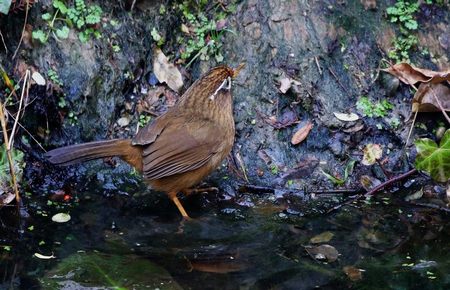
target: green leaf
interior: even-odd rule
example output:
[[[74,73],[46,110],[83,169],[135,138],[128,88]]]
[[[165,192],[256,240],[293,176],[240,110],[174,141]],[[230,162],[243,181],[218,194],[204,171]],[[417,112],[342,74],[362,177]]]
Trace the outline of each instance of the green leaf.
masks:
[[[67,26],[63,26],[61,29],[57,29],[56,32],[57,37],[61,39],[67,39],[70,31],[68,27]]]
[[[0,13],[2,13],[6,15],[8,14],[11,4],[11,0],[0,0]]]
[[[68,10],[64,3],[62,1],[58,0],[54,0],[53,3],[54,8],[59,9],[62,14],[66,14]]]
[[[416,144],[417,154],[415,162],[416,169],[425,171],[430,174],[433,179],[439,182],[446,182],[450,177],[450,129],[447,129],[440,143],[439,148],[433,140],[426,138],[417,140],[415,143]]]
[[[47,35],[43,32],[45,31],[39,30],[37,30],[32,32],[32,38],[38,40],[42,43],[46,43],[47,41]]]
[[[41,17],[42,19],[47,21],[51,19],[52,15],[49,13],[45,13],[44,15],[43,13]]]
[[[405,23],[405,27],[411,30],[417,30],[418,26],[418,24],[416,20],[411,19],[406,22]]]

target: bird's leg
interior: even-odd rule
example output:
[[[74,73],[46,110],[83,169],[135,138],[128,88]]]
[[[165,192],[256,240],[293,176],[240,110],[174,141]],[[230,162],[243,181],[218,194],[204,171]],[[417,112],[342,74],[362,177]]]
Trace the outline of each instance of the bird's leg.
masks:
[[[217,192],[220,190],[216,187],[209,187],[205,188],[201,188],[185,189],[181,191],[187,196],[191,195],[192,194],[200,193],[205,192]]]
[[[182,205],[176,195],[178,193],[173,191],[168,193],[169,198],[174,202],[184,219],[190,219],[190,218]]]

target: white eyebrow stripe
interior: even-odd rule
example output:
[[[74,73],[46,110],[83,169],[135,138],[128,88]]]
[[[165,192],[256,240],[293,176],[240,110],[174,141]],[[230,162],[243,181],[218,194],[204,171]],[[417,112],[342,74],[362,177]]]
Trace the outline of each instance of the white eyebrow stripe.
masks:
[[[229,78],[225,79],[222,83],[210,97],[209,95],[209,99],[212,101],[214,101],[215,97],[219,91],[223,88],[224,88],[228,81],[228,86],[225,88],[228,90],[232,89],[231,88],[231,77],[227,77]]]

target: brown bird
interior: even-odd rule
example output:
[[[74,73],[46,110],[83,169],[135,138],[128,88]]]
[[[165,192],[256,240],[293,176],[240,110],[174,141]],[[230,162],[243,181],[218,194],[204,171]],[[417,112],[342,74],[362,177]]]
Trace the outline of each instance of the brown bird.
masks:
[[[142,173],[146,182],[155,190],[164,191],[175,204],[184,218],[190,218],[176,196],[179,191],[187,192],[221,164],[224,159],[231,151],[234,141],[235,127],[234,122],[231,89],[232,78],[236,77],[243,66],[242,63],[236,70],[226,66],[220,66],[212,69],[195,82],[180,98],[178,102],[165,113],[140,130],[133,139],[117,139],[92,142],[58,148],[45,153],[51,163],[61,165],[67,165],[105,157],[118,156]]]

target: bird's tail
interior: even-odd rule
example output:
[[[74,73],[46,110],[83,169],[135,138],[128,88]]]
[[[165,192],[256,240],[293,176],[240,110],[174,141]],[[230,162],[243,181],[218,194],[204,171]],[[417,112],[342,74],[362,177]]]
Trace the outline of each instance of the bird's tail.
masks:
[[[112,140],[98,141],[68,146],[55,149],[48,152],[45,155],[51,163],[59,165],[69,165],[73,164],[106,157],[118,156],[139,170],[142,170],[142,161],[141,148],[132,145],[130,139],[114,139]]]

